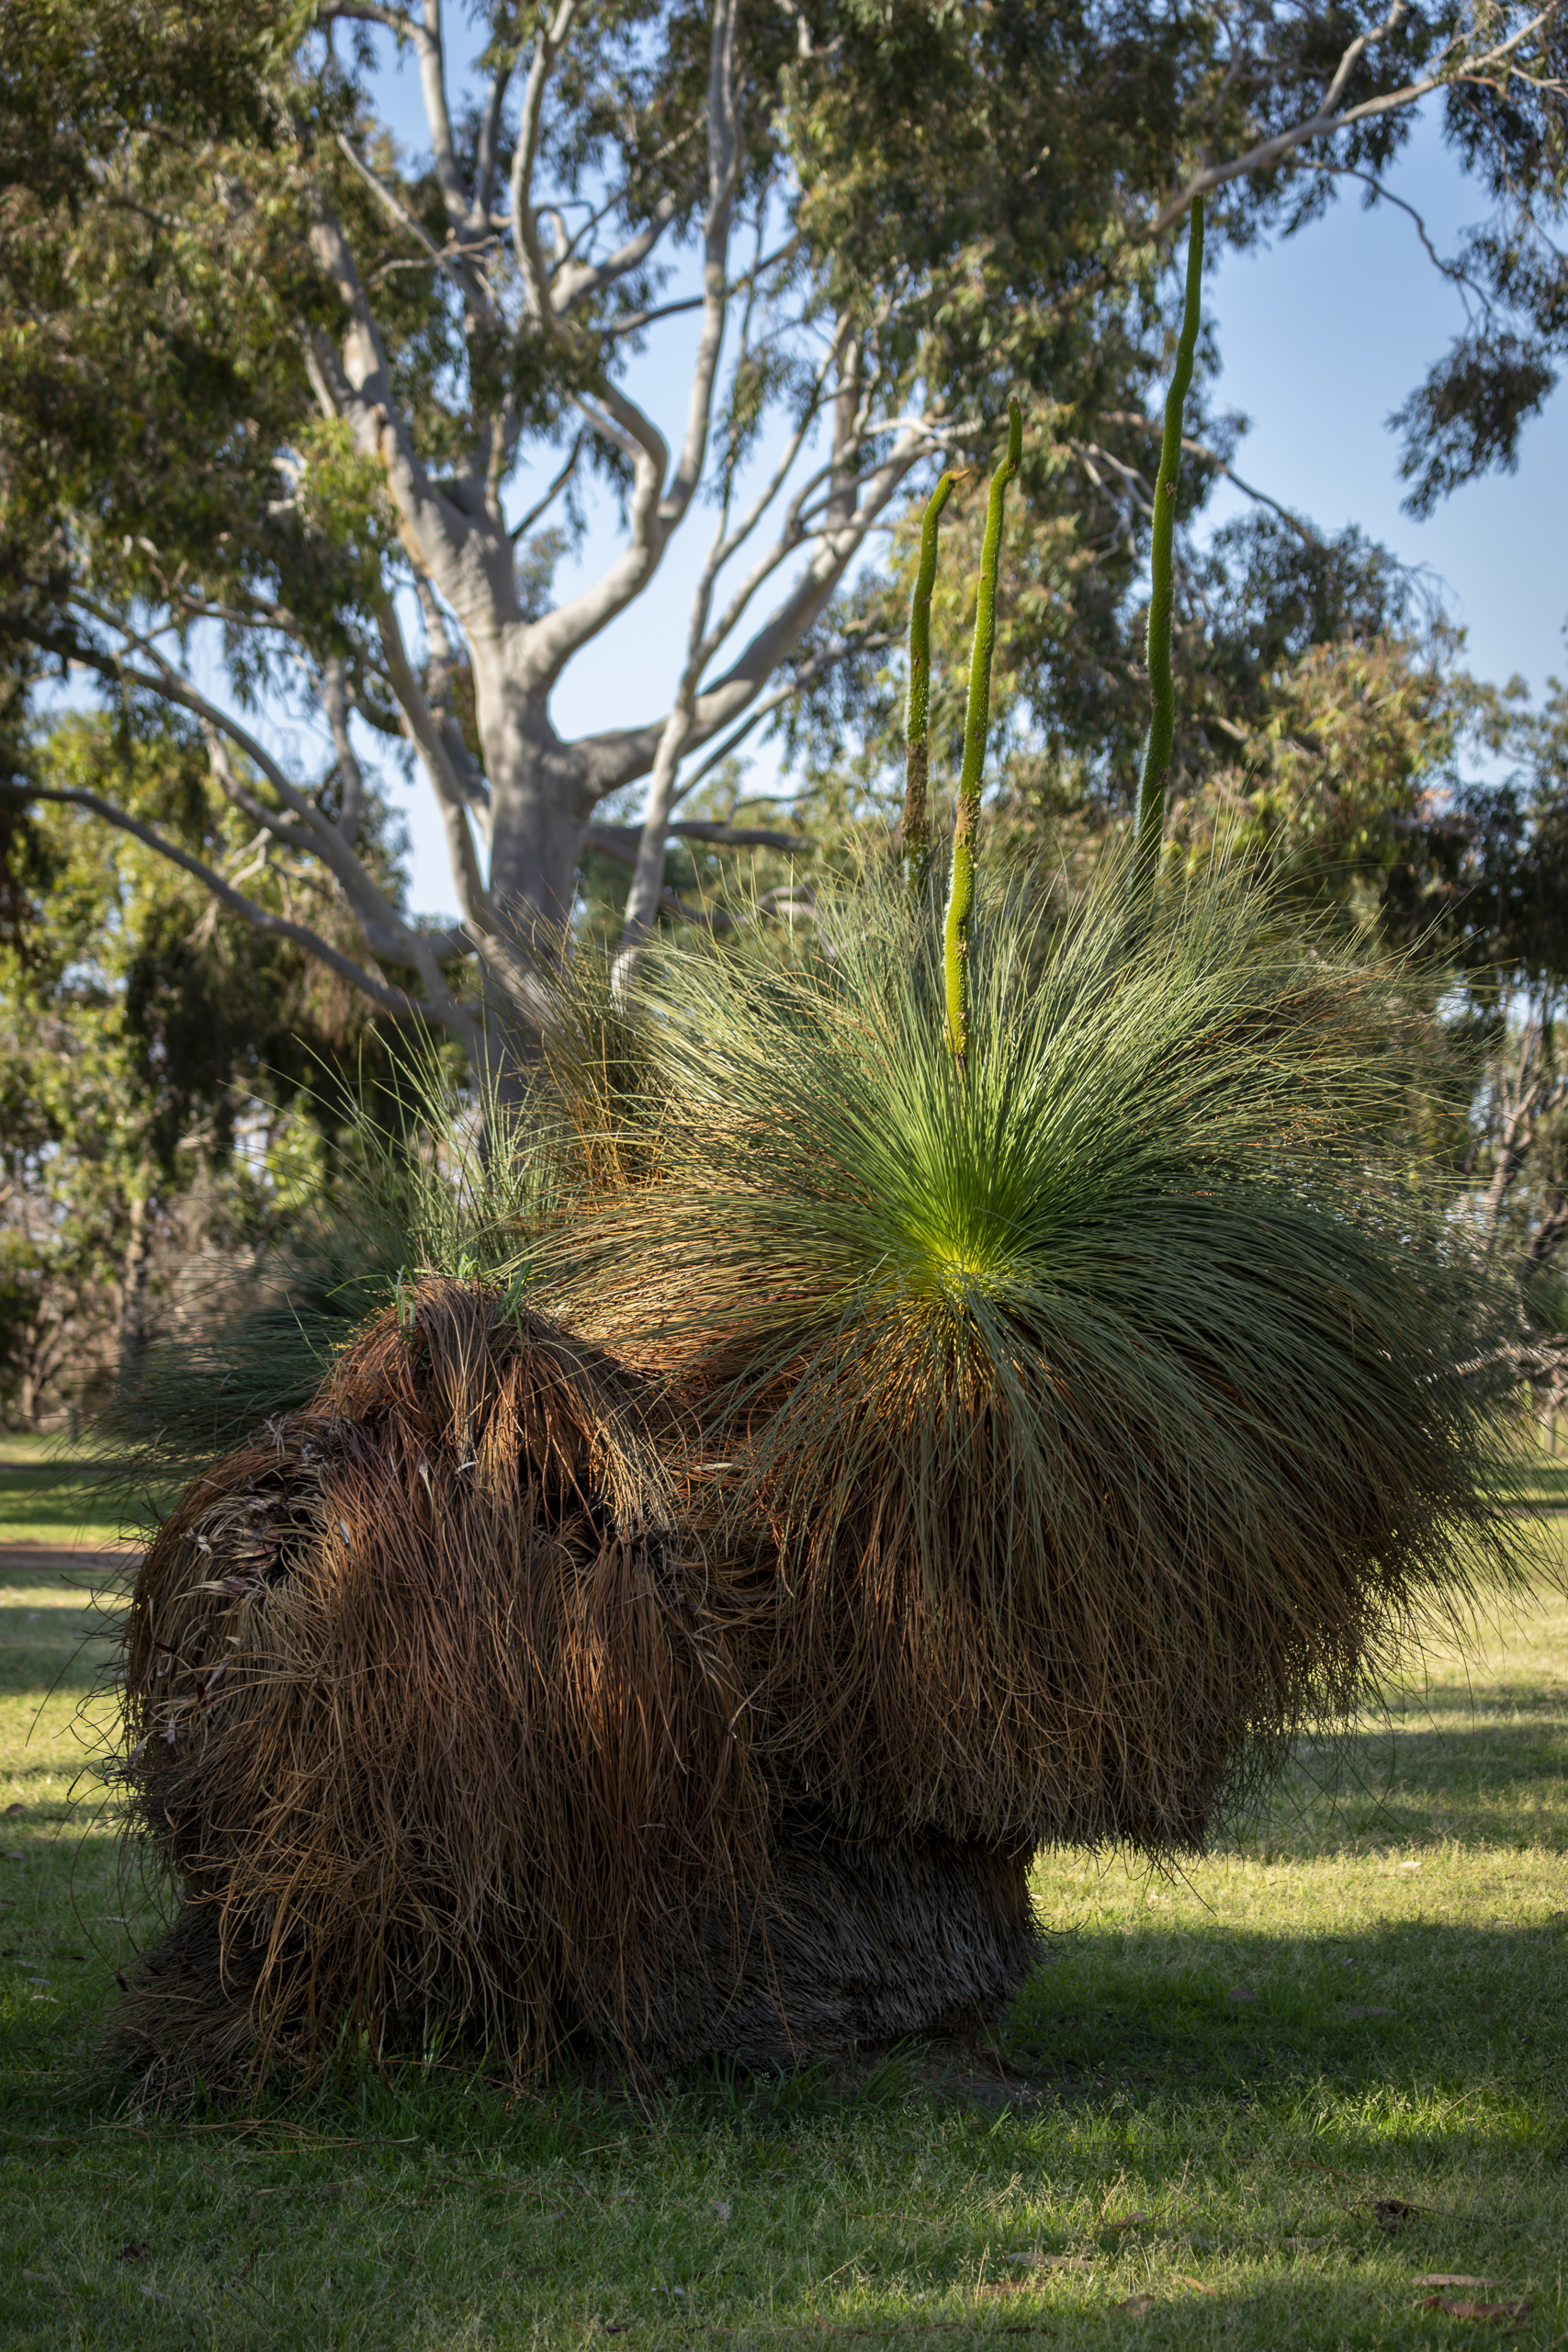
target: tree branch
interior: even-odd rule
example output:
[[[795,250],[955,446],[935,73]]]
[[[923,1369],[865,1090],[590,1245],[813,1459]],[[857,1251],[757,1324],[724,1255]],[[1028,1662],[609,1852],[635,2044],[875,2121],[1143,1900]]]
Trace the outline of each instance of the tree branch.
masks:
[[[817,551],[789,592],[739,652],[728,670],[696,697],[692,730],[684,749],[689,752],[729,725],[761,694],[770,676],[825,608],[852,560],[897,489],[931,447],[922,431],[912,425],[862,486],[862,498],[852,524],[825,533]],[[599,797],[650,772],[666,720],[578,740],[572,748],[587,756],[593,792]]]
[[[416,574],[415,587],[430,648],[430,689],[424,695],[437,723],[457,786],[488,845],[491,831],[492,799],[488,780],[474,763],[450,706],[457,662],[446,625],[445,616],[427,574]]]
[[[468,797],[455,772],[439,727],[409,662],[392,602],[385,598],[377,609],[378,625],[394,693],[404,718],[409,739],[418,750],[442,814],[449,858],[460,911],[468,926],[477,935],[493,929],[491,910],[468,818]]]
[[[708,91],[708,205],[705,231],[704,322],[689,393],[687,429],[682,457],[660,511],[661,520],[671,528],[682,519],[701,475],[710,430],[713,390],[728,307],[728,255],[734,199],[742,167],[743,143],[736,88],[736,0],[715,0]]]
[[[700,309],[704,306],[704,297],[694,296],[672,301],[615,322],[601,330],[602,340],[611,342],[634,334],[653,323],[671,316]]]
[[[667,826],[668,836],[720,847],[769,847],[784,854],[811,854],[815,845],[806,838],[767,829],[741,827],[708,820],[673,820]],[[634,852],[642,831],[636,824],[612,824],[596,821],[588,828],[589,844],[618,857],[625,852]]]
[[[349,702],[345,665],[340,657],[333,656],[323,665],[322,701],[334,743],[342,796],[337,831],[351,850],[356,842],[364,802],[363,775],[352,745],[349,730]]]
[[[1461,44],[1450,40],[1437,69],[1391,91],[1336,112],[1338,98],[1354,67],[1369,47],[1391,34],[1409,12],[1409,0],[1395,0],[1386,17],[1347,45],[1321,105],[1313,116],[1223,164],[1205,166],[1155,217],[1141,234],[1145,242],[1157,243],[1185,216],[1195,198],[1235,179],[1268,171],[1309,140],[1333,136],[1360,121],[1404,109],[1459,76],[1450,67]],[[1555,14],[1556,0],[1503,41],[1464,63],[1467,76],[1478,75],[1506,59]]]
[[[407,211],[395,192],[359,157],[346,135],[340,130],[336,143],[358,176],[372,190],[395,225],[417,243],[433,266],[447,277],[466,300],[482,316],[487,325],[499,330],[502,324],[492,305],[484,279],[457,244],[449,251],[438,246],[422,224]]]
[[[637,268],[649,255],[681,209],[683,198],[673,192],[661,197],[649,222],[617,251],[598,264],[562,264],[549,280],[549,300],[552,314],[560,319],[583,301]]]
[[[525,85],[511,180],[511,206],[513,243],[533,314],[540,324],[556,331],[558,323],[551,299],[549,274],[538,241],[536,215],[532,201],[532,179],[537,157],[546,85],[584,0],[560,0],[553,18],[541,31]]]
[[[604,375],[594,384],[595,401],[578,398],[580,413],[633,465],[634,481],[627,545],[599,580],[525,631],[519,644],[518,680],[532,694],[547,693],[566,663],[639,594],[659,566],[671,536],[686,514],[702,470],[711,422],[713,388],[727,306],[727,250],[742,152],[735,85],[735,0],[716,0],[711,36],[708,96],[709,200],[705,230],[704,325],[688,398],[686,435],[680,460],[666,492],[667,447],[649,416]],[[531,211],[525,226],[519,215],[519,254],[541,318],[557,333],[563,332],[551,306],[547,274]],[[536,114],[553,51],[550,45],[576,0],[562,0],[554,27],[536,54],[530,86]],[[528,160],[527,106],[513,177],[513,209],[525,203],[532,162]]]
[[[436,175],[449,219],[459,230],[467,224],[469,206],[457,158],[446,97],[440,0],[423,0],[423,25],[410,27],[419,62],[422,87]]]
[[[638,865],[640,829],[592,824],[588,828],[584,845],[634,869]],[[739,927],[736,917],[720,908],[695,907],[661,883],[656,908],[682,922],[697,924],[714,931],[727,932]]]
[[[436,1021],[462,1031],[473,1030],[474,1023],[447,993],[445,1006],[426,1005],[365,969],[314,930],[262,908],[231,887],[221,874],[145,821],[135,819],[101,796],[85,788],[0,782],[0,790],[22,800],[39,799],[83,808],[139,841],[201,882],[215,899],[265,934],[289,939],[357,988],[381,1010],[400,1020]]]
[[[567,460],[551,482],[541,499],[526,512],[509,535],[513,543],[526,537],[534,529],[574,473],[580,459],[582,443],[581,431],[574,439]]]
[[[73,633],[69,654],[113,683],[136,685],[191,713],[202,724],[211,757],[215,741],[225,738],[257,767],[299,825],[291,826],[247,790],[222,759],[215,763],[215,772],[228,797],[255,822],[264,825],[288,846],[321,859],[338,880],[367,938],[400,939],[404,928],[339,831],[240,722],[199,693],[161,654],[155,645],[85,596],[77,598],[85,610],[117,631],[155,666],[154,673],[138,670],[123,658]]]
[[[1303,164],[1303,168],[1323,172],[1328,175],[1352,178],[1366,187],[1378,198],[1404,211],[1412,221],[1425,251],[1438,272],[1461,289],[1473,294],[1488,315],[1492,314],[1494,305],[1485,289],[1456,263],[1443,260],[1432,242],[1422,215],[1412,204],[1387,187],[1375,175],[1352,165],[1335,163]]]
[[[1308,546],[1322,547],[1321,536],[1281,503],[1244,480],[1217,452],[1190,437],[1182,436],[1181,448],[1231,481],[1244,495],[1275,512]],[[1097,457],[1127,480],[1145,514],[1152,512],[1152,488],[1145,476],[1097,443],[1088,442],[1068,445]],[[1157,441],[1163,429],[1160,424],[1137,412],[1104,412],[1105,422],[1130,426]]]
[[[762,720],[782,706],[798,695],[833,667],[859,652],[884,650],[895,641],[887,632],[871,631],[863,637],[822,649],[781,685],[761,697],[734,729],[700,763],[682,783],[676,801],[685,797],[714,771],[724,763]]]
[[[480,130],[477,155],[473,194],[468,223],[471,235],[489,233],[496,180],[505,97],[513,69],[513,61],[508,60],[493,75]]]

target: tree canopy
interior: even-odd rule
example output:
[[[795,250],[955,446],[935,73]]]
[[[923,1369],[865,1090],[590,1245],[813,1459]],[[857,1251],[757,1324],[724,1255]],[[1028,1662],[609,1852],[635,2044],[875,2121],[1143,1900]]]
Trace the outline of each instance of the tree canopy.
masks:
[[[628,952],[670,902],[665,854],[682,801],[770,718],[871,714],[897,627],[897,577],[852,570],[942,462],[988,469],[1009,395],[1025,399],[1027,531],[1003,596],[999,665],[1040,729],[1111,790],[1134,660],[1152,451],[1173,314],[1170,240],[1196,193],[1207,194],[1214,246],[1303,228],[1342,191],[1382,191],[1425,102],[1487,211],[1451,268],[1471,291],[1474,325],[1411,392],[1407,467],[1417,501],[1515,453],[1568,330],[1551,232],[1562,207],[1562,10],[1444,5],[1254,10],[835,0],[752,15],[731,1],[558,0],[550,11],[397,4],[163,11],[132,0],[12,0],[0,94],[0,594],[7,763],[31,798],[68,793],[175,860],[232,912],[314,956],[386,1014],[441,1021],[480,1055],[491,1013],[531,1003],[530,954],[570,916],[585,856],[629,867]],[[49,672],[97,678],[110,701],[192,719],[217,790],[252,831],[319,869],[344,926],[283,914],[130,807],[113,782],[60,783],[30,755],[28,712]],[[712,529],[668,699],[641,723],[566,739],[550,715],[558,679],[655,581],[675,535]],[[414,926],[364,856],[356,828],[376,750],[416,761],[444,815],[460,924],[442,933]],[[1372,559],[1348,547],[1304,557],[1265,529],[1216,550],[1233,604],[1310,639]],[[620,545],[600,577],[558,596],[551,585],[593,478],[622,503]],[[378,113],[377,42],[392,41],[417,65],[426,143],[405,153]],[[678,311],[698,329],[683,417],[656,419],[646,386],[653,340]],[[1190,520],[1232,457],[1225,424],[1203,407],[1214,349],[1203,350],[1181,501]],[[1187,741],[1254,721],[1215,638]],[[276,722],[286,706],[322,746],[314,771]],[[1189,637],[1217,592],[1190,564]]]
[[[199,884],[139,839],[71,803],[24,808],[0,801],[0,1406],[31,1422],[47,1406],[130,1373],[181,1260],[220,1250],[232,1264],[318,1198],[332,1170],[342,1086],[386,1081],[389,1057],[363,996],[297,944],[223,911]],[[33,750],[39,780],[57,790],[112,791],[133,818],[201,859],[231,859],[263,909],[306,906],[330,939],[344,928],[319,875],[252,836],[213,790],[205,743],[189,722],[77,716],[57,723]],[[398,888],[378,806],[366,809],[361,848],[390,890]]]

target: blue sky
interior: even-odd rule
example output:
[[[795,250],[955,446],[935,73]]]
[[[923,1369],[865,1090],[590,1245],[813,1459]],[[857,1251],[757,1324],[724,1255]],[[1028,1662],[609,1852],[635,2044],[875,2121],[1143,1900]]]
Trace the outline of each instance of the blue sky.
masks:
[[[1469,666],[1499,684],[1518,672],[1537,694],[1562,663],[1562,629],[1568,608],[1568,489],[1561,457],[1567,393],[1559,391],[1525,435],[1517,475],[1488,477],[1461,490],[1425,523],[1402,513],[1398,439],[1385,424],[1464,319],[1458,292],[1436,273],[1408,217],[1386,204],[1368,212],[1356,188],[1297,238],[1224,256],[1204,294],[1224,363],[1215,403],[1250,420],[1235,463],[1246,478],[1329,531],[1351,522],[1431,575],[1450,616],[1467,629]],[[653,589],[566,672],[551,708],[566,735],[655,717],[667,697],[684,632],[689,585],[701,558],[707,510],[699,505],[672,546]],[[1428,122],[1418,130],[1392,185],[1422,213],[1438,251],[1451,251],[1456,234],[1481,209]],[[635,387],[673,443],[682,416],[694,322],[682,318],[655,329]],[[451,912],[443,832],[423,786],[388,776],[411,827],[412,903],[423,911]],[[412,150],[424,143],[413,64],[388,62],[379,90],[391,126]],[[614,515],[599,508],[577,564],[562,568],[561,588],[599,571],[614,547]],[[1247,503],[1223,483],[1208,512],[1215,526]],[[766,749],[758,754],[754,783],[771,786],[777,770]]]
[[[1398,438],[1384,424],[1464,320],[1459,294],[1435,272],[1407,216],[1387,206],[1363,211],[1358,191],[1320,222],[1270,250],[1225,256],[1206,296],[1224,361],[1219,401],[1247,414],[1251,425],[1236,461],[1244,476],[1329,530],[1353,521],[1411,563],[1427,566],[1439,581],[1450,616],[1467,628],[1469,665],[1500,683],[1517,671],[1539,691],[1549,673],[1562,671],[1562,628],[1568,610],[1568,489],[1562,460],[1567,394],[1560,390],[1524,435],[1517,474],[1490,476],[1461,489],[1424,523],[1402,514]],[[1456,231],[1481,209],[1429,125],[1421,127],[1393,185],[1423,215],[1440,253],[1452,251]],[[1225,487],[1211,504],[1216,520],[1246,503]]]

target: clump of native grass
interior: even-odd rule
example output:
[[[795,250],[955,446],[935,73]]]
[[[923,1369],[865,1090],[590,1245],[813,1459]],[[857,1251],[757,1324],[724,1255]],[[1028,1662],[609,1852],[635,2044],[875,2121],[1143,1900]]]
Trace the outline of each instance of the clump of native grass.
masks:
[[[520,1143],[525,1115],[504,1102],[493,1080],[457,1076],[439,1046],[411,1040],[379,1095],[333,1086],[330,1101],[339,1125],[332,1182],[321,1201],[275,1235],[255,1255],[192,1266],[185,1282],[178,1329],[149,1348],[132,1385],[106,1409],[103,1430],[130,1462],[139,1488],[190,1476],[215,1455],[310,1399],[351,1337],[421,1276],[438,1273],[491,1283],[516,1295],[528,1280],[527,1235],[548,1213],[560,1176],[551,1153]]]
[[[1360,963],[1287,922],[1257,884],[1216,869],[1134,908],[1119,870],[1051,929],[1021,891],[983,895],[971,924],[966,1056],[953,1053],[937,903],[873,879],[822,912],[830,951],[789,968],[761,953],[671,948],[649,977],[643,1037],[660,1080],[657,1182],[600,1201],[546,1246],[579,1324],[677,1380],[701,1414],[705,1450],[687,1473],[721,1489],[735,1544],[765,1527],[778,1561],[781,1732],[795,1780],[862,1828],[1189,1847],[1280,1761],[1300,1725],[1344,1718],[1372,1690],[1426,1618],[1462,1614],[1480,1580],[1508,1572],[1488,1422],[1456,1368],[1485,1346],[1494,1315],[1484,1280],[1441,1203],[1409,1179],[1404,1131],[1421,1024],[1409,976]]]

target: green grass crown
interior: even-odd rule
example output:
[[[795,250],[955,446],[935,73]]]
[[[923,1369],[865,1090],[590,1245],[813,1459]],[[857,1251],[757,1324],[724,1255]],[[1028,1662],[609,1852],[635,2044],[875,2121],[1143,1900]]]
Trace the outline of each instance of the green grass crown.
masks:
[[[1285,924],[1246,879],[1209,873],[1134,919],[1121,872],[1052,929],[1018,893],[982,906],[965,1068],[948,1050],[935,910],[912,947],[908,894],[896,876],[822,907],[822,955],[784,971],[764,952],[667,951],[650,985],[647,1033],[667,1108],[649,1154],[659,1179],[604,1201],[555,1244],[558,1269],[588,1323],[667,1365],[700,1399],[739,1529],[766,1521],[797,1611],[799,1721],[816,1712],[805,1781],[878,1821],[1016,1838],[1128,1836],[1154,1847],[1191,1842],[1303,1719],[1343,1714],[1376,1679],[1423,1609],[1456,1605],[1504,1554],[1487,1494],[1490,1433],[1455,1366],[1477,1351],[1492,1308],[1458,1230],[1404,1179],[1400,1134],[1411,1082],[1408,991]]]

